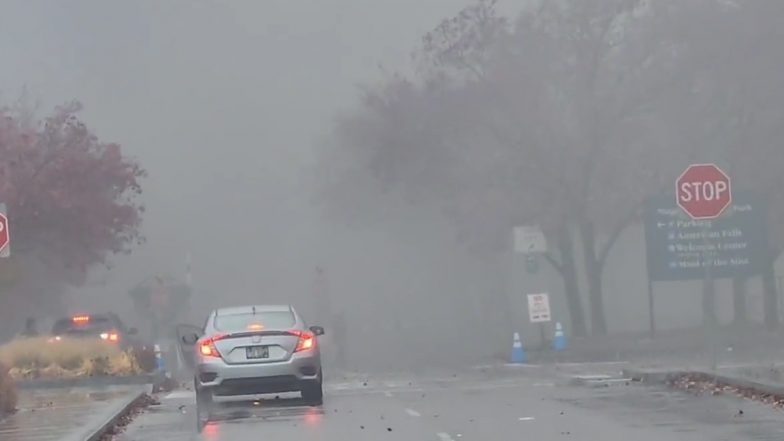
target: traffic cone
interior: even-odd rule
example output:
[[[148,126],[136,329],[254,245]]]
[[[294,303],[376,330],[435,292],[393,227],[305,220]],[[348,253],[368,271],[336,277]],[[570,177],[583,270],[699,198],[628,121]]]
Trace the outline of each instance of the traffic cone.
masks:
[[[567,345],[566,338],[564,334],[562,326],[560,322],[556,322],[555,331],[553,342],[553,349],[556,351],[561,351],[565,350]]]
[[[516,364],[524,363],[526,360],[526,355],[518,332],[513,333],[513,343],[511,357],[511,363]]]

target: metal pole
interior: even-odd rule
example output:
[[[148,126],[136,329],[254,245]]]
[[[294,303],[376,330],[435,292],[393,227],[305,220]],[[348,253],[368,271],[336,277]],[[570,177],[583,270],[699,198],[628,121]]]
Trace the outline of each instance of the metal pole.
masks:
[[[192,275],[192,258],[190,253],[186,253],[185,267],[186,265],[185,272],[185,282],[188,288],[192,290],[192,282],[193,284]]]
[[[782,296],[782,285],[783,287],[782,281],[783,277],[782,276],[778,276],[777,275],[776,280],[777,299],[779,314],[781,315],[782,312],[784,312],[784,296]]]
[[[654,296],[654,288],[653,281],[648,276],[648,296],[649,318],[649,327],[650,337],[652,340],[655,336],[656,329],[655,326]]]
[[[717,339],[717,322],[715,302],[715,286],[712,272],[713,258],[713,254],[710,250],[710,242],[709,238],[710,228],[709,229],[710,221],[706,221],[706,225],[703,230],[703,239],[705,248],[703,254],[704,281],[703,282],[703,308],[706,315],[704,324],[708,337],[710,349],[710,365],[712,370],[717,369],[717,358],[718,358],[716,337]]]

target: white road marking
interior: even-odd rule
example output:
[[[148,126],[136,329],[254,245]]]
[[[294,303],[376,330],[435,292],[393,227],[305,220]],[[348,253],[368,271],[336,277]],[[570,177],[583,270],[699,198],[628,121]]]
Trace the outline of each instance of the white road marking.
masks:
[[[438,438],[442,441],[454,441],[451,436],[447,433],[443,432],[440,432],[436,434]]]
[[[408,408],[406,408],[405,411],[409,416],[416,417],[420,417],[421,415],[420,413],[412,409]]]
[[[388,391],[386,391],[385,390],[384,395],[389,398],[393,397],[393,396],[392,392]]]
[[[521,417],[520,416],[519,421],[532,421],[536,419],[533,417]]]

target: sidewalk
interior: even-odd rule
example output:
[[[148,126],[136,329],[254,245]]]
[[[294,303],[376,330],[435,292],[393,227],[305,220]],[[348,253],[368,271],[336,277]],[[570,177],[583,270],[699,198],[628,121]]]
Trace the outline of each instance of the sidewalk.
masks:
[[[569,339],[567,350],[557,354],[548,349],[542,353],[536,348],[526,348],[531,362],[596,362],[627,361],[635,363],[660,363],[664,365],[681,364],[692,364],[705,365],[712,359],[714,349],[718,363],[769,363],[784,358],[784,328],[776,332],[768,332],[758,325],[738,326],[726,325],[719,328],[713,338],[700,328],[660,331],[652,340],[646,332],[636,332],[618,333],[609,335]]]
[[[112,386],[100,388],[83,388],[24,390],[20,392],[18,412],[0,421],[0,441],[84,441],[90,439],[93,433],[102,427],[143,393],[150,393],[150,386]]]

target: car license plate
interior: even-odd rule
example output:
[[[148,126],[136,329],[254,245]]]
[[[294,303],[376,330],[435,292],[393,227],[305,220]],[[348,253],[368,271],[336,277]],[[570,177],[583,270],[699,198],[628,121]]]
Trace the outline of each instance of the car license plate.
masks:
[[[269,358],[269,346],[252,346],[250,347],[246,347],[246,359],[264,359]]]

